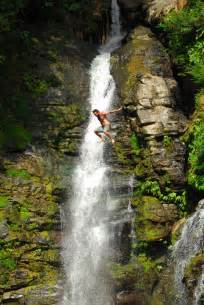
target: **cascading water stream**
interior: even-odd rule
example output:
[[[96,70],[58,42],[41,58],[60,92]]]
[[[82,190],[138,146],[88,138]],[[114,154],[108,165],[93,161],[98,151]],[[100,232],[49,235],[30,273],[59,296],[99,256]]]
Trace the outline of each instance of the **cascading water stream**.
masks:
[[[187,293],[185,286],[182,280],[184,276],[185,268],[188,264],[192,258],[204,250],[204,201],[202,200],[199,204],[197,210],[187,221],[183,228],[181,238],[177,242],[174,247],[173,251],[173,255],[175,262],[175,288],[177,292],[177,299],[179,305],[196,305],[200,304],[199,302],[199,298],[204,292],[204,281],[203,283],[204,275],[204,270],[201,270],[201,277],[195,289],[194,296],[193,304],[189,304],[188,300]]]
[[[62,253],[64,260],[65,271],[67,276],[67,280],[62,305],[99,305],[110,304],[110,289],[106,283],[106,263],[111,252],[109,243],[108,224],[110,213],[108,206],[110,198],[110,194],[108,194],[108,182],[107,167],[103,159],[103,144],[99,143],[94,131],[98,124],[97,120],[91,115],[82,146],[80,162],[74,171],[73,180],[73,197],[69,205],[70,223],[64,239],[64,252]],[[112,26],[110,38],[106,44],[100,48],[100,53],[93,61],[90,70],[90,96],[89,101],[92,109],[106,110],[110,108],[113,100],[115,89],[115,84],[110,72],[110,60],[111,52],[118,47],[122,38],[120,27],[119,12],[119,8],[117,4],[117,0],[112,0]]]

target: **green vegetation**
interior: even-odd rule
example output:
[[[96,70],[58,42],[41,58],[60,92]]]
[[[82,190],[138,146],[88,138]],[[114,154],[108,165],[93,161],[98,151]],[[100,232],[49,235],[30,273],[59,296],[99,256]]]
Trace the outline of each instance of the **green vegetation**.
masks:
[[[166,16],[160,24],[160,28],[167,33],[168,44],[168,48],[173,61],[176,65],[181,67],[182,73],[190,75],[193,79],[199,86],[203,86],[204,78],[204,26],[203,22],[204,16],[204,2],[201,0],[190,0],[189,5],[181,10],[177,11],[173,11]]]
[[[130,141],[131,147],[134,154],[138,155],[140,152],[140,147],[137,135],[134,133],[131,135]]]
[[[141,272],[141,266],[143,269],[144,273],[148,273],[156,267],[156,264],[151,258],[147,257],[145,253],[142,253],[137,256],[132,257],[132,262],[131,262],[127,264],[113,263],[111,266],[111,275],[113,279],[120,282],[127,281],[129,278],[129,282],[133,285],[135,285],[135,281],[138,276],[139,272]],[[142,282],[142,277],[141,280]]]
[[[124,265],[117,263],[113,263],[111,267],[111,274],[113,278],[113,279],[120,280],[124,280],[128,277],[134,277],[136,267],[134,263],[131,263]]]
[[[22,221],[26,222],[29,218],[30,217],[30,213],[28,209],[25,207],[21,207],[20,212],[20,217],[22,220]]]
[[[204,17],[204,2],[201,0],[190,0],[188,6],[178,11],[173,11],[163,18],[163,19],[159,26],[162,31],[165,31],[167,35],[168,50],[174,63],[177,67],[181,76],[189,75],[193,80],[197,87],[198,91],[195,100],[195,110],[189,129],[185,135],[184,138],[188,146],[188,166],[187,181],[191,188],[198,191],[204,191],[204,167],[203,163],[204,157],[204,140],[203,136],[204,132],[204,100],[203,96],[204,78],[204,25],[203,21]]]
[[[169,150],[171,150],[172,146],[172,138],[170,136],[166,135],[165,135],[163,139],[163,145]]]
[[[9,177],[14,178],[18,178],[18,177],[28,180],[26,179],[30,179],[30,175],[27,170],[24,169],[10,168],[8,170],[7,168],[6,175]]]
[[[7,196],[0,196],[0,209],[3,208],[7,207],[10,201],[9,202],[9,197]]]
[[[146,273],[150,271],[150,270],[155,268],[156,267],[155,263],[151,258],[147,257],[145,253],[142,253],[138,255],[137,260],[138,258],[138,263],[143,266],[145,274]]]
[[[10,250],[5,251],[7,250],[0,250],[0,268],[3,268],[10,271],[14,270],[16,267],[16,263],[12,256],[12,250],[8,251]]]
[[[0,3],[0,66],[1,70],[0,79],[1,93],[0,116],[0,151],[24,151],[32,139],[31,134],[32,129],[33,111],[36,99],[46,93],[50,86],[54,87],[59,86],[60,81],[54,77],[50,64],[56,63],[57,60],[64,51],[68,44],[61,40],[57,41],[56,37],[63,26],[66,30],[66,38],[71,40],[73,36],[87,40],[95,39],[99,36],[98,29],[101,24],[101,14],[108,18],[107,9],[108,11],[110,3],[108,0],[97,3],[97,8],[94,0],[61,0],[63,1],[49,0],[33,1],[29,0],[2,0]],[[53,35],[49,32],[57,25]],[[46,28],[46,36],[43,35]],[[43,66],[42,70],[38,66]],[[77,24],[74,20],[78,20]]]
[[[188,145],[188,175],[187,177],[189,185],[196,189],[200,191],[204,191],[204,166],[203,162],[204,158],[204,136],[203,138],[204,130],[204,111],[203,107],[204,97],[202,93],[198,93],[196,100],[196,111],[195,111],[191,126],[190,126],[188,131],[185,136],[185,140]]]
[[[167,187],[166,186],[164,190],[161,190],[161,188],[158,182],[159,181],[146,180],[146,181],[138,183],[137,188],[134,194],[138,197],[142,196],[143,195],[150,195],[155,197],[164,202],[177,204],[181,212],[182,216],[186,215],[187,211],[186,192],[182,192],[182,194],[178,195],[177,193],[172,191],[171,188]]]

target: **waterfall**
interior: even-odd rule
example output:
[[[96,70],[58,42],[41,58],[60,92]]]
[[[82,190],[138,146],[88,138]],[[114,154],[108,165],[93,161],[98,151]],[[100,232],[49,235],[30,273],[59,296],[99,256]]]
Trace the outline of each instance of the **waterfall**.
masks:
[[[98,139],[94,133],[94,130],[99,124],[94,116],[91,114],[82,145],[80,161],[74,172],[72,184],[73,190],[72,200],[68,203],[69,207],[68,228],[65,233],[64,242],[64,250],[62,254],[64,261],[64,266],[67,278],[62,305],[102,305],[111,303],[110,289],[107,283],[106,270],[106,265],[111,252],[109,240],[108,224],[110,216],[110,211],[108,207],[110,198],[108,191],[108,168],[103,159],[103,143],[98,143]],[[122,37],[120,29],[119,10],[116,0],[112,0],[112,25],[110,37],[104,46],[100,48],[99,53],[92,62],[90,70],[90,94],[89,101],[91,109],[95,108],[103,111],[110,109],[113,101],[115,89],[115,84],[113,78],[110,73],[110,62],[111,52],[119,46]]]
[[[181,238],[177,242],[174,247],[173,251],[173,255],[175,262],[175,287],[177,294],[178,301],[180,305],[190,305],[188,301],[187,292],[184,284],[182,280],[184,276],[185,268],[193,257],[204,250],[204,199],[199,204],[197,210],[187,221],[182,231]],[[204,291],[204,282],[203,284],[204,276],[204,272],[203,272],[199,281],[198,280],[197,286],[195,289],[194,296],[193,305],[199,305],[199,297]]]

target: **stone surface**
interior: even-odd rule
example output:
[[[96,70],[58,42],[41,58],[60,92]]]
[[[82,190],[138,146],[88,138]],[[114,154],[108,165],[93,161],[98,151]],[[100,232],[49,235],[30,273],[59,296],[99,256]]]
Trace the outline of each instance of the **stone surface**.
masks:
[[[117,85],[120,98],[124,106],[124,113],[126,117],[126,125],[131,125],[126,127],[127,132],[131,137],[130,129],[140,138],[144,139],[142,147],[146,147],[149,152],[153,171],[162,184],[162,175],[168,175],[171,182],[175,188],[183,188],[185,181],[185,172],[184,168],[185,162],[185,146],[178,137],[186,131],[187,119],[179,108],[180,100],[180,95],[178,86],[172,75],[170,60],[164,48],[151,31],[147,28],[140,26],[135,28],[129,36],[121,49],[114,54],[112,60],[113,72]]]
[[[156,284],[158,280],[158,275],[155,269],[155,265],[150,262],[147,257],[143,257],[133,260],[127,264],[123,265],[118,264],[114,266],[114,270],[112,274],[116,291],[117,291],[116,296],[116,300],[117,304],[129,304],[142,305],[149,304],[148,301]]]
[[[143,197],[138,199],[133,200],[133,205],[136,209],[136,219],[135,217],[136,236],[137,240],[142,241],[150,242],[155,241],[160,241],[168,237],[171,231],[173,224],[178,218],[178,212],[176,206],[173,204],[163,204],[156,198],[148,196]]]
[[[1,187],[0,194],[0,299],[2,298],[2,304],[24,304],[37,305],[56,304],[59,297],[59,288],[56,284],[62,279],[60,261],[60,234],[61,227],[59,213],[59,208],[57,203],[58,195],[53,195],[55,187],[54,182],[57,188],[57,178],[48,176],[45,168],[43,159],[41,155],[32,152],[27,152],[23,154],[12,154],[3,159],[3,170],[0,174],[0,183]],[[58,234],[58,241],[56,237]]]
[[[116,300],[117,304],[124,305],[145,305],[144,294],[139,291],[121,291],[123,292],[119,292],[116,296]]]
[[[192,257],[188,265],[186,266],[183,281],[185,284],[187,288],[188,293],[189,301],[193,303],[193,300],[195,300],[195,291],[197,286],[199,286],[199,282],[203,273],[204,263],[204,251],[203,253],[199,253],[194,257]],[[197,293],[197,304],[203,304],[204,298],[204,290],[203,281],[200,287],[200,291],[198,295]]]
[[[186,221],[186,218],[181,218],[183,219],[180,219],[176,222],[174,224],[172,228],[171,234],[171,238],[173,244],[174,243],[179,239],[181,235],[182,229]]]
[[[34,73],[42,75],[41,78],[51,79],[50,84],[46,92],[36,98],[34,98],[30,107],[32,111],[32,119],[29,124],[32,135],[32,139],[35,144],[46,147],[51,150],[55,150],[60,154],[77,155],[83,134],[84,124],[87,119],[87,114],[88,106],[86,102],[88,98],[89,88],[88,64],[92,59],[95,53],[93,48],[89,47],[87,44],[70,42],[62,30],[44,37],[43,43],[41,40],[41,51],[48,52],[51,50],[46,46],[52,44],[52,50],[56,55],[53,61],[45,54],[42,59],[39,55],[35,57],[36,67]]]

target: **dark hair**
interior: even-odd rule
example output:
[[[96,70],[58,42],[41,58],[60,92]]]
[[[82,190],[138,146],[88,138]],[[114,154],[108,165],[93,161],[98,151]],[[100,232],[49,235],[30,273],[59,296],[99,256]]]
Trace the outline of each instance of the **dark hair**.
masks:
[[[91,112],[96,113],[94,112],[99,112],[99,110],[97,109],[95,109]]]

